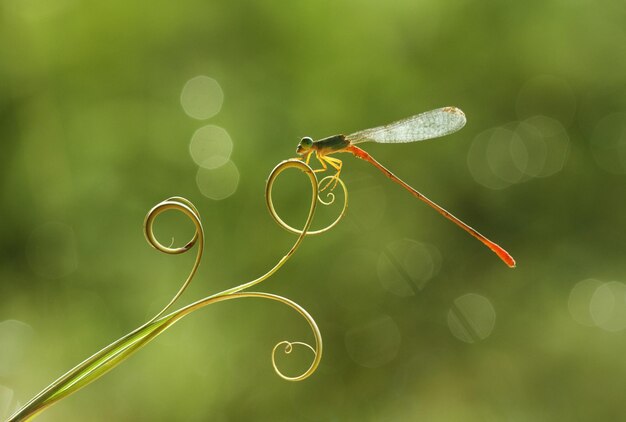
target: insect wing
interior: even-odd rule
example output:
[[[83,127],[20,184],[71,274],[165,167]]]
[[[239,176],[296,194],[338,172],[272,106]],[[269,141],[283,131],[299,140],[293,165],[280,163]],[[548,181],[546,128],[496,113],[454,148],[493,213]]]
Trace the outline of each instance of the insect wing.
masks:
[[[405,143],[418,141],[440,137],[453,133],[459,130],[465,125],[466,121],[464,113],[459,109],[455,107],[444,107],[419,114],[387,125],[364,130],[346,136],[347,140],[354,144],[365,142],[388,143]]]

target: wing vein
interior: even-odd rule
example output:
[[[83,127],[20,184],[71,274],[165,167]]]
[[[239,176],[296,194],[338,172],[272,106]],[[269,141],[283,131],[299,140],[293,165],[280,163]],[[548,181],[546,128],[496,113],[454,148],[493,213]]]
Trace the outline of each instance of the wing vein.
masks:
[[[459,109],[455,107],[443,107],[406,118],[383,126],[362,130],[346,136],[347,140],[354,144],[365,142],[388,143],[403,143],[414,142],[444,136],[455,132],[459,130],[465,125],[466,121],[464,113]]]

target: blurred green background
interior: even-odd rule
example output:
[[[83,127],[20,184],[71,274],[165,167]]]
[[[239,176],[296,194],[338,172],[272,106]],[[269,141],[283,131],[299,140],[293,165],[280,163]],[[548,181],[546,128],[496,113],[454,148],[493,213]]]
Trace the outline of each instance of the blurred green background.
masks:
[[[339,226],[323,236],[307,238],[295,256],[259,289],[287,296],[305,307],[319,323],[325,346],[321,368],[309,379],[299,383],[284,382],[273,373],[269,352],[280,339],[313,341],[305,321],[287,307],[257,299],[217,304],[187,318],[103,378],[42,414],[38,420],[110,420],[441,421],[615,420],[624,417],[626,298],[625,236],[626,212],[626,4],[622,1],[406,1],[230,2],[204,1],[107,2],[0,0],[0,195],[0,413],[5,415],[74,365],[146,321],[172,297],[193,263],[193,254],[166,257],[147,246],[142,233],[143,217],[152,206],[173,194],[187,197],[200,209],[206,233],[206,254],[198,275],[179,305],[255,278],[271,268],[296,239],[271,221],[263,200],[265,180],[277,162],[293,156],[299,137],[351,132],[451,104],[464,110],[469,122],[462,131],[441,140],[395,146],[363,145],[370,153],[419,190],[507,249],[518,260],[518,269],[509,270],[485,247],[399,188],[366,163],[344,155],[344,177],[350,193],[349,213]],[[302,223],[309,196],[307,181],[295,171],[277,184],[278,210],[295,225]],[[180,215],[164,215],[157,223],[160,239],[183,244],[192,233],[191,225]],[[310,355],[302,351],[280,362],[294,374],[306,368]],[[316,226],[333,217],[336,208],[321,210]]]

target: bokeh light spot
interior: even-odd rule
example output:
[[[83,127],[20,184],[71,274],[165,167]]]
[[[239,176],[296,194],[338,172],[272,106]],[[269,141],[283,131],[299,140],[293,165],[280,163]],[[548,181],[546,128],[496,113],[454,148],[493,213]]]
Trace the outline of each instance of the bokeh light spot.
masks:
[[[221,167],[214,169],[199,168],[196,177],[196,183],[201,193],[208,198],[215,200],[222,200],[234,194],[238,186],[240,175],[238,169],[234,163],[229,160]]]
[[[470,293],[459,297],[455,299],[453,305],[449,311],[447,319],[449,328],[452,334],[460,340],[469,343],[475,343],[488,337],[492,332],[495,325],[496,315],[495,311],[490,301],[481,295]]]
[[[525,173],[530,176],[537,177],[548,177],[562,170],[569,155],[569,137],[566,130],[559,121],[545,116],[534,116],[527,119],[521,124],[533,129],[524,135],[520,135],[529,153],[529,166],[525,169]],[[544,144],[538,150],[537,146],[540,142]]]
[[[626,113],[614,113],[603,118],[595,127],[591,141],[591,147],[596,163],[605,170],[614,174],[622,174],[626,173]]]
[[[346,332],[345,337],[345,346],[350,357],[359,365],[370,368],[376,368],[385,365],[394,359],[398,352],[401,341],[401,335],[398,326],[392,318],[386,315],[381,315],[375,319],[353,328]]]
[[[486,187],[494,189],[501,189],[516,183],[524,182],[533,177],[546,177],[554,174],[562,169],[569,155],[569,137],[566,130],[560,122],[552,118],[544,116],[533,116],[521,122],[512,122],[499,127],[491,128],[477,135],[472,144],[468,153],[468,166],[471,174],[475,181]]]
[[[204,75],[200,75],[188,80],[184,86],[181,93],[180,100],[182,106],[186,114],[193,118],[200,120],[209,118],[217,114],[220,110],[223,102],[224,96],[222,89],[218,82],[214,79]]]
[[[568,125],[572,122],[576,107],[576,99],[574,94],[568,83],[564,79],[549,75],[541,75],[533,78],[527,81],[521,88],[518,95],[516,103],[516,109],[518,118],[523,119],[537,115],[543,115],[556,119],[565,124]]]
[[[522,141],[525,147],[528,159],[525,166],[519,168],[526,175],[532,177],[536,177],[540,176],[545,167],[548,153],[548,147],[540,130],[526,121],[517,123],[515,131]]]
[[[78,262],[75,235],[73,230],[69,225],[59,222],[48,222],[34,229],[28,241],[27,248],[27,255],[28,261],[33,271],[40,276],[53,279],[67,276],[76,270],[78,266]]]
[[[528,154],[524,145],[520,137],[512,130],[505,128],[496,128],[493,133],[487,145],[486,155],[487,163],[493,174],[508,183],[515,183],[520,181],[523,176],[523,171],[526,167],[528,162]]]
[[[423,289],[425,285],[439,270],[441,262],[441,255],[436,247],[418,242],[410,239],[403,239],[388,244],[379,255],[377,270],[379,279],[384,288],[392,293],[402,297],[412,296],[418,291]]]
[[[189,148],[190,154],[195,163],[200,166],[209,169],[213,169],[221,166],[227,163],[231,155],[233,147],[232,141],[227,131],[219,126],[211,125],[207,125],[196,130],[192,137]]]
[[[23,322],[15,320],[6,320],[0,323],[0,377],[7,377],[20,371],[22,359],[32,340],[34,333],[33,329],[27,324]]]
[[[590,313],[593,320],[598,327],[608,331],[620,331],[626,329],[626,285],[620,282],[612,281],[603,284],[597,288],[591,298],[590,305]]]
[[[570,292],[568,303],[568,309],[573,319],[579,323],[586,326],[595,326],[595,323],[590,312],[590,305],[591,299],[598,287],[599,287],[603,284],[601,281],[593,279],[587,279],[579,282],[574,286]]]
[[[523,166],[527,158],[524,148],[518,135],[509,129],[499,127],[487,130],[477,135],[472,144],[468,153],[468,165],[471,175],[477,183],[492,189],[503,189],[520,180],[524,176],[518,166]]]

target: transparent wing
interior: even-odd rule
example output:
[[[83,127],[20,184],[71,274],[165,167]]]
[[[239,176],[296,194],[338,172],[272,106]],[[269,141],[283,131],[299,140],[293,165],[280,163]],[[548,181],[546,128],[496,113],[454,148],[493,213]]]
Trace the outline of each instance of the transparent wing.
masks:
[[[418,141],[440,137],[450,134],[459,130],[465,125],[466,121],[464,113],[459,109],[455,107],[444,107],[419,114],[387,125],[364,130],[346,136],[347,140],[354,144],[365,142],[388,143],[405,143]]]

